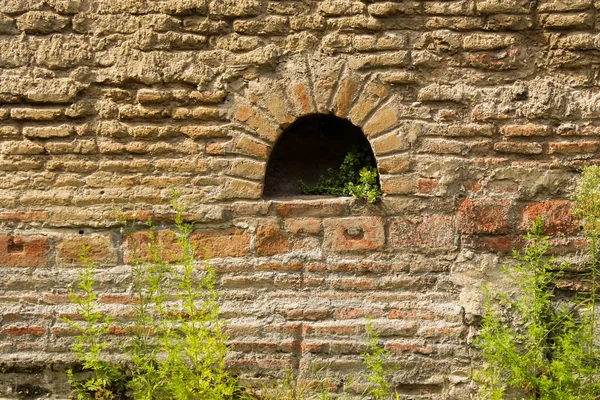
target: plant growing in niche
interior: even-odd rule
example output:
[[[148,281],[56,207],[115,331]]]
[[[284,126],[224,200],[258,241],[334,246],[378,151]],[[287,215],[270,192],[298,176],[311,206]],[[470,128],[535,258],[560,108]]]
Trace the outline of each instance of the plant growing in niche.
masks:
[[[354,146],[352,150],[346,154],[343,161],[338,169],[329,168],[326,176],[321,175],[314,185],[307,185],[301,179],[298,183],[300,192],[304,194],[346,196],[352,196],[361,199],[365,199],[371,203],[376,202],[381,197],[382,193],[378,183],[378,175],[373,158],[368,149],[369,148]]]
[[[518,289],[519,295],[515,298],[499,295],[501,312],[496,310],[493,303],[496,298],[486,288],[485,301],[486,310],[476,345],[481,349],[487,365],[485,369],[476,372],[475,377],[480,385],[480,399],[504,399],[509,390],[518,390],[529,399],[598,399],[600,395],[600,350],[594,341],[596,324],[595,320],[598,270],[598,239],[600,235],[600,167],[589,167],[584,169],[576,190],[576,201],[575,214],[581,219],[583,232],[589,244],[589,260],[586,273],[590,289],[586,296],[581,294],[570,300],[559,300],[556,295],[557,282],[569,266],[566,262],[558,265],[553,258],[546,255],[550,249],[549,237],[542,235],[543,223],[539,217],[533,224],[530,233],[526,236],[527,246],[523,253],[513,252],[519,263],[513,268],[505,268],[505,273]]]

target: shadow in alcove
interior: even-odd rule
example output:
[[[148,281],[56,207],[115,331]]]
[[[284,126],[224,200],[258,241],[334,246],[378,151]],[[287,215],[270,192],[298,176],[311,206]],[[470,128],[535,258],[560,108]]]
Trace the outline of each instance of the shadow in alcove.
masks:
[[[298,119],[281,134],[272,151],[267,166],[263,197],[272,198],[291,196],[296,196],[300,194],[298,182],[300,180],[309,185],[315,184],[321,175],[326,175],[328,168],[338,169],[346,154],[356,146],[368,148],[375,168],[375,158],[369,143],[361,129],[345,119],[326,114],[311,114]]]

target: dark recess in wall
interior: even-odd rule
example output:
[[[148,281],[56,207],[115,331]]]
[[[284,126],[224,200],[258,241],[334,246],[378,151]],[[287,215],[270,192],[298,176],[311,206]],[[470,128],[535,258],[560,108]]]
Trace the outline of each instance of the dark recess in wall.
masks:
[[[274,147],[268,161],[263,197],[277,197],[299,195],[298,180],[302,180],[307,184],[314,184],[321,175],[326,175],[328,168],[338,168],[346,155],[354,146],[367,147],[375,160],[370,146],[362,130],[347,120],[332,115],[322,114],[313,114],[302,117],[297,120],[283,132]]]

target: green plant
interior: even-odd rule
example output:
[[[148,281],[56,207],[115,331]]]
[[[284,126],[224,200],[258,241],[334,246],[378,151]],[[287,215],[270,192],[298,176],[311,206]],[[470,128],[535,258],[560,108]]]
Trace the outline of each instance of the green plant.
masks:
[[[177,246],[175,252],[178,257],[168,253],[157,238],[156,231],[150,220],[150,244],[148,249],[151,261],[147,264],[141,260],[134,245],[133,253],[136,291],[136,324],[131,330],[132,335],[131,358],[135,366],[130,386],[136,399],[161,399],[168,398],[184,400],[193,399],[221,400],[232,398],[238,388],[237,381],[225,371],[224,360],[227,351],[226,338],[221,329],[222,323],[219,319],[218,295],[215,289],[216,279],[214,271],[206,261],[199,277],[195,261],[196,249],[190,238],[194,224],[183,222],[184,206],[180,201],[178,192],[173,190],[173,200],[171,205],[175,212],[174,221],[177,229],[173,239]]]
[[[485,369],[476,372],[475,377],[480,386],[480,399],[503,399],[509,389],[521,390],[529,399],[597,399],[600,394],[600,383],[597,378],[599,362],[598,349],[593,346],[594,331],[593,302],[594,295],[574,301],[559,301],[555,294],[557,282],[568,265],[564,263],[558,265],[553,258],[546,255],[550,249],[549,237],[542,235],[543,221],[538,217],[532,225],[531,232],[525,236],[527,243],[524,253],[514,252],[514,256],[519,262],[514,268],[505,268],[505,273],[519,291],[515,299],[500,295],[500,312],[494,309],[494,297],[486,287],[485,296],[485,312],[480,333],[475,343],[480,349],[487,364]]]
[[[367,351],[362,354],[364,364],[369,372],[367,377],[372,386],[366,394],[370,395],[375,400],[390,398],[392,394],[392,391],[389,380],[389,376],[393,369],[386,363],[390,356],[390,352],[379,344],[379,337],[374,331],[371,320],[366,324],[367,339],[366,337]],[[396,397],[398,396],[396,392]]]
[[[381,197],[382,193],[378,183],[378,175],[372,155],[367,147],[362,147],[354,146],[351,151],[346,154],[343,161],[337,170],[332,168],[328,169],[327,176],[320,176],[315,185],[307,185],[302,180],[298,181],[299,189],[302,194],[332,195],[337,196],[353,196],[360,199],[366,199],[373,204],[376,200]]]
[[[93,273],[97,266],[88,258],[89,246],[84,245],[79,256],[84,266],[83,270],[79,273],[78,292],[70,288],[70,300],[77,304],[77,313],[82,319],[83,323],[75,322],[68,318],[62,319],[79,334],[75,337],[75,343],[72,349],[76,358],[82,363],[84,371],[90,371],[92,376],[84,380],[76,379],[72,370],[67,370],[69,382],[78,400],[86,400],[95,399],[106,400],[123,398],[126,386],[126,376],[118,367],[102,358],[102,353],[108,344],[105,340],[105,336],[112,321],[110,317],[96,311],[98,297],[94,292],[95,281]]]

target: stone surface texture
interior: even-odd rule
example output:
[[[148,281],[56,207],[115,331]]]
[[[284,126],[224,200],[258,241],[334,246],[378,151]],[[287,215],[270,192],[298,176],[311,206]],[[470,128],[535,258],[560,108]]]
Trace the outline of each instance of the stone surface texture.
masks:
[[[196,223],[191,239],[207,252],[197,255],[199,270],[207,253],[218,274],[222,313],[230,339],[229,367],[253,383],[284,376],[288,366],[305,382],[315,369],[328,366],[337,383],[349,375],[362,376],[361,353],[365,348],[365,325],[369,317],[397,367],[392,382],[404,399],[465,399],[475,392],[470,370],[482,360],[471,344],[482,310],[482,286],[488,282],[502,289],[501,265],[511,263],[510,250],[522,246],[521,236],[537,214],[549,219],[548,233],[557,234],[557,256],[575,255],[582,245],[571,211],[571,193],[580,168],[600,161],[600,28],[596,0],[449,0],[380,1],[376,0],[0,0],[0,398],[18,398],[26,383],[48,396],[69,396],[64,370],[75,362],[69,349],[74,339],[60,317],[75,312],[67,294],[82,266],[77,256],[80,245],[91,245],[90,258],[100,265],[96,273],[102,310],[125,323],[131,315],[132,271],[131,241],[148,243],[148,229],[142,226],[129,241],[120,232],[119,216],[135,213],[156,222],[160,242],[172,249],[171,187],[177,187],[187,207],[186,219]],[[298,118],[313,113],[332,113],[361,127],[373,148],[381,177],[384,199],[373,205],[347,198],[262,199],[262,190],[269,153],[285,127]],[[110,339],[114,353],[123,339],[116,328]]]

